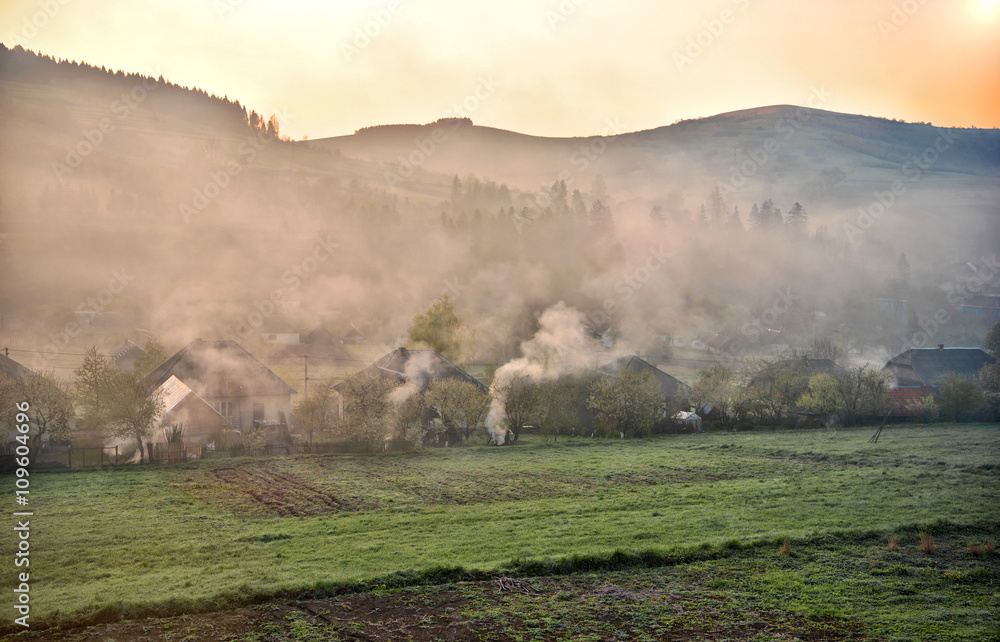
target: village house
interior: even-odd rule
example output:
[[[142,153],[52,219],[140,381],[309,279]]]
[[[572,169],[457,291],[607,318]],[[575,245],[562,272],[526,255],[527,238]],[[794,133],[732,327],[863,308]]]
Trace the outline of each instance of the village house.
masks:
[[[732,338],[718,333],[711,333],[698,336],[692,347],[696,347],[696,349],[704,349],[713,354],[720,354],[730,350],[733,346]]]
[[[608,374],[615,374],[623,370],[627,370],[634,373],[651,372],[660,387],[664,397],[664,402],[668,403],[675,398],[684,385],[681,381],[668,374],[637,356],[633,355],[620,358],[600,368],[599,371]]]
[[[235,428],[244,432],[258,428],[269,428],[268,443],[273,442],[288,434],[288,418],[291,413],[291,397],[296,391],[234,341],[208,341],[196,339],[155,368],[144,378],[151,387],[160,387],[173,376],[182,382],[206,402]]]
[[[266,343],[292,345],[300,343],[300,332],[287,318],[279,314],[266,319],[258,330],[262,339]]]
[[[349,330],[346,331],[342,336],[340,340],[341,344],[348,345],[359,345],[368,343],[368,337],[352,324]]]
[[[123,371],[130,371],[134,370],[136,360],[146,353],[142,348],[130,340],[126,339],[123,343],[110,350],[109,354],[114,368]]]
[[[158,389],[164,404],[164,407],[153,435],[148,439],[149,443],[167,443],[173,441],[180,441],[214,447],[222,447],[233,441],[237,436],[229,422],[205,400],[175,376],[171,375]]]
[[[25,366],[10,358],[5,354],[0,354],[0,370],[2,370],[4,374],[18,379],[26,375],[32,371]]]
[[[680,413],[668,416],[672,403],[684,390],[685,386],[681,381],[635,355],[620,358],[599,368],[599,372],[606,374],[615,374],[624,370],[635,373],[650,372],[659,386],[663,396],[664,410],[662,419],[659,423],[657,430],[669,430],[679,428],[701,430],[701,418],[696,415],[692,418],[690,413]]]
[[[883,370],[893,376],[893,386],[901,388],[923,388],[935,392],[946,377],[952,374],[970,378],[977,376],[984,365],[995,363],[995,359],[979,348],[938,346],[929,348],[911,348],[889,360]]]
[[[422,392],[426,391],[434,381],[442,379],[454,379],[474,384],[483,394],[489,394],[489,389],[484,384],[433,350],[411,350],[404,347],[400,347],[378,359],[361,372],[375,372],[396,380],[401,384],[412,384]],[[339,413],[344,414],[344,381],[334,386],[339,396]]]
[[[425,392],[434,381],[441,379],[456,379],[473,384],[487,395],[489,391],[485,385],[435,351],[431,350],[411,350],[404,347],[400,347],[380,358],[363,370],[375,372],[397,380],[400,384],[407,383],[415,385],[421,392]],[[343,382],[333,387],[339,394],[343,388]]]
[[[10,377],[16,379],[20,379],[30,373],[31,370],[14,360],[9,358],[6,354],[0,353],[0,377]],[[8,417],[8,413],[0,413],[0,435],[2,435],[4,443],[10,442],[17,434],[13,429],[15,424],[7,425]],[[10,417],[14,417],[11,413]]]

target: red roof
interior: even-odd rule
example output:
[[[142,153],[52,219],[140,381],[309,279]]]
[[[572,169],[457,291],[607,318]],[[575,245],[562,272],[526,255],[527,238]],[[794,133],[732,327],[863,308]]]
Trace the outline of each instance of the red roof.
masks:
[[[891,412],[891,416],[898,417],[916,417],[916,413],[907,407],[912,403],[918,402],[927,396],[933,394],[930,388],[926,387],[895,387],[888,390],[888,396],[893,408]]]

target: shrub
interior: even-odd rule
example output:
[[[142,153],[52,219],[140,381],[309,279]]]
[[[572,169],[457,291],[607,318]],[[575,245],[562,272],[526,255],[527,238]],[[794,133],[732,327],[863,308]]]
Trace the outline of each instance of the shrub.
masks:
[[[888,547],[889,552],[896,552],[899,548],[897,536],[893,535],[889,537]]]
[[[784,541],[780,550],[781,554],[788,555],[791,553],[790,543],[789,539],[786,538]]]
[[[931,554],[933,553],[935,549],[932,537],[929,533],[922,532],[920,536],[921,538],[921,542],[920,549],[926,553]]]

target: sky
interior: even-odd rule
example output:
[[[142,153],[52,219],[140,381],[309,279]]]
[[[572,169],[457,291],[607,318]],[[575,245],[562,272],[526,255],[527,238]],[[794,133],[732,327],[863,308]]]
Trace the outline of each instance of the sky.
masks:
[[[476,123],[541,136],[582,136],[609,133],[608,129],[645,130],[685,119],[773,104],[792,104],[948,126],[1000,127],[1000,4],[995,0],[723,0],[696,2],[672,0],[329,0],[0,0],[0,40],[9,47],[20,45],[47,55],[164,77],[173,82],[233,98],[265,115],[278,114],[287,136],[312,139],[348,134],[363,126],[398,123],[427,123],[444,116],[468,116]]]

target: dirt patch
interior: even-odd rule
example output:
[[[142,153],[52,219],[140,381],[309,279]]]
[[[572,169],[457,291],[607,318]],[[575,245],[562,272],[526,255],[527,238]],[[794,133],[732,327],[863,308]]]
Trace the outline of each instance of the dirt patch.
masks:
[[[363,510],[367,507],[361,502],[337,496],[326,490],[309,483],[290,472],[280,472],[256,462],[249,462],[238,466],[218,468],[211,470],[215,479],[232,492],[244,494],[269,512],[279,516],[309,516],[329,514],[338,512]]]
[[[557,640],[584,637],[597,640],[644,639],[681,641],[706,639],[753,640],[764,636],[812,641],[866,639],[864,628],[856,622],[826,618],[810,618],[779,611],[741,609],[721,598],[700,599],[663,591],[652,575],[635,583],[620,575],[612,579],[590,576],[569,576],[561,578],[477,582],[439,587],[420,587],[387,592],[379,591],[323,599],[287,600],[225,612],[116,623],[75,630],[30,632],[13,636],[13,640],[59,640],[69,642],[94,642],[114,639],[118,642],[225,640],[236,642],[278,642],[288,640],[396,640],[417,642],[471,640],[507,641],[518,639]]]

